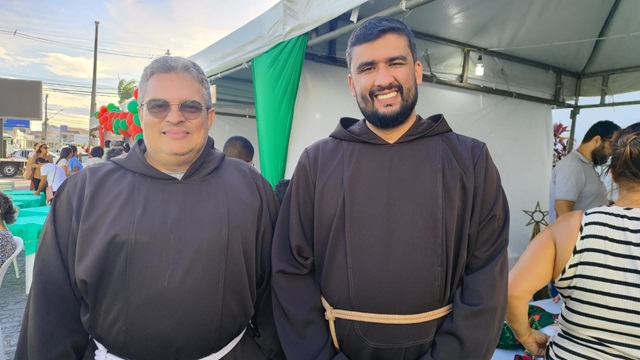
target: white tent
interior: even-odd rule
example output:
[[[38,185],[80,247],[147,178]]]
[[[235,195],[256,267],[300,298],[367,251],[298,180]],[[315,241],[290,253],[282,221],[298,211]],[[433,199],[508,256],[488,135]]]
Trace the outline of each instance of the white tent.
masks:
[[[389,15],[403,19],[414,31],[418,40],[418,50],[425,69],[418,107],[419,114],[444,113],[454,130],[486,142],[500,171],[511,209],[511,234],[510,259],[515,260],[528,242],[533,227],[526,227],[529,217],[521,210],[533,210],[538,200],[544,210],[548,209],[548,184],[551,172],[552,154],[551,108],[575,108],[573,120],[580,109],[579,96],[602,96],[601,103],[587,107],[606,105],[610,95],[640,90],[640,23],[635,18],[640,12],[640,2],[629,0],[416,0],[412,1],[384,0],[285,0],[243,27],[191,57],[202,66],[217,86],[217,119],[211,133],[219,145],[232,135],[245,135],[257,145],[252,79],[249,62],[275,45],[302,34],[308,34],[308,45],[297,97],[288,149],[285,177],[290,177],[303,148],[329,134],[341,116],[361,116],[346,84],[347,71],[344,56],[348,36],[357,23],[370,16]],[[484,74],[480,77],[474,72],[481,56]]]

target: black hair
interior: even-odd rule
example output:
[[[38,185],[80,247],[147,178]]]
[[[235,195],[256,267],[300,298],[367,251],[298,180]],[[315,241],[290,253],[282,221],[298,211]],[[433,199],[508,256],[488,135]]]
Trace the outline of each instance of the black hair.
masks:
[[[289,185],[290,181],[289,179],[283,179],[277,182],[274,188],[274,191],[279,202],[281,204],[283,200]]]
[[[100,146],[94,146],[90,151],[90,153],[91,157],[102,158],[104,155],[104,149]]]
[[[49,162],[48,159],[41,157],[39,157],[35,159],[34,163],[36,164],[43,163],[47,163]]]
[[[73,152],[71,148],[69,147],[65,147],[61,149],[60,156],[56,163],[57,164],[63,159],[69,158],[69,157]]]
[[[1,214],[0,215],[3,221],[7,224],[13,224],[16,220],[16,216],[17,212],[12,202],[11,198],[4,193],[0,191],[0,210]]]
[[[417,48],[415,38],[412,31],[403,21],[390,17],[375,17],[365,21],[356,28],[350,36],[348,41],[346,53],[347,67],[351,70],[351,63],[353,48],[360,45],[374,41],[390,33],[397,34],[403,36],[407,39],[407,44],[411,51],[414,63],[417,61]]]
[[[223,152],[226,156],[240,159],[246,162],[252,161],[254,154],[254,148],[249,140],[242,136],[232,136],[225,143],[223,148]]]
[[[597,122],[590,127],[586,133],[583,139],[582,144],[587,143],[593,139],[594,137],[599,136],[604,140],[612,140],[613,136],[615,132],[621,130],[620,126],[609,120],[603,120]]]

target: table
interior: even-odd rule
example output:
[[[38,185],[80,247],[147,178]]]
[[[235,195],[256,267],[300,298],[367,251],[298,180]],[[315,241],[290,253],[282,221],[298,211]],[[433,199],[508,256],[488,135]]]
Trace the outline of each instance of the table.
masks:
[[[20,209],[18,215],[18,217],[34,216],[40,215],[44,215],[46,216],[49,212],[51,207],[49,205],[45,205],[45,206],[36,207]]]
[[[21,209],[44,206],[46,205],[46,195],[44,191],[38,195],[34,195],[32,190],[8,190],[3,193],[8,195],[12,200],[13,204]]]
[[[492,360],[513,360],[516,355],[522,355],[524,352],[524,348],[520,346],[519,348],[506,350],[507,349],[496,349],[491,359]],[[559,304],[554,303],[552,299],[544,299],[546,300],[541,300],[530,302],[531,305],[536,305],[541,307],[547,311],[556,314],[560,314],[562,307],[563,302],[557,303]],[[558,324],[554,324],[543,328],[542,327],[541,331],[551,336],[556,334],[558,329]]]
[[[28,295],[32,279],[33,274],[32,271],[35,258],[35,254],[40,236],[43,227],[47,217],[47,213],[41,214],[35,214],[28,216],[19,213],[16,222],[7,226],[14,236],[17,236],[22,238],[24,242],[25,254],[25,291]],[[21,211],[26,211],[26,209]]]

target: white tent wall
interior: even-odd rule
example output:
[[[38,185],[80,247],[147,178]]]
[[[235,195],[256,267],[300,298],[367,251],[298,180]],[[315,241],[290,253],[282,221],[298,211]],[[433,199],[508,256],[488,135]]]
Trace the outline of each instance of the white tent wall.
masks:
[[[508,198],[511,216],[509,257],[511,267],[526,246],[532,234],[533,226],[527,226],[530,217],[521,210],[534,210],[538,201],[545,212],[548,208],[548,189],[552,165],[552,126],[550,106],[541,104],[430,84],[422,83],[419,92],[418,113],[424,116],[443,112],[453,130],[459,133],[476,138],[486,143],[494,161],[500,172],[504,188]],[[361,118],[361,114],[347,84],[347,69],[313,62],[305,60],[296,104],[290,139],[285,177],[290,179],[302,151],[313,142],[326,137],[334,130],[340,118],[346,116]]]
[[[254,156],[253,161],[258,171],[260,165],[259,148],[256,124],[256,120],[249,117],[244,117],[216,115],[212,126],[208,134],[214,139],[215,147],[221,151],[222,151],[224,144],[229,137],[238,135],[243,136],[251,142],[254,148]]]

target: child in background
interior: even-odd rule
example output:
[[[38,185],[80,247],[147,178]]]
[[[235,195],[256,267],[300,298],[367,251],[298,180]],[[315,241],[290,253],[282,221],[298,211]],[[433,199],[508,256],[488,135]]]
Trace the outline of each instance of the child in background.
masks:
[[[14,242],[12,233],[7,229],[6,224],[11,224],[15,222],[16,218],[16,210],[13,205],[11,200],[7,195],[0,191],[0,217],[2,221],[0,221],[0,266],[6,262],[9,257],[15,252],[16,247]]]

